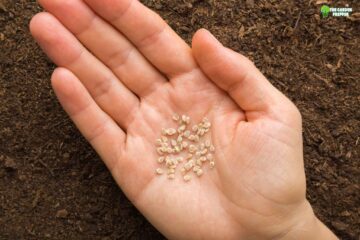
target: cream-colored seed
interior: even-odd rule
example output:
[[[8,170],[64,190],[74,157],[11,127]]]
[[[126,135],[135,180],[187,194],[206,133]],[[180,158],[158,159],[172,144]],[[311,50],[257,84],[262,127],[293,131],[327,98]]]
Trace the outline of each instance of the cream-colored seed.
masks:
[[[163,163],[165,161],[165,157],[163,156],[162,156],[158,158],[158,163]]]
[[[164,128],[163,127],[161,131],[162,135],[167,135],[167,129]]]
[[[175,174],[169,174],[168,177],[168,179],[172,179],[171,180],[175,178]]]
[[[194,165],[194,161],[192,160],[191,160],[185,164],[184,167],[186,170],[190,170]]]
[[[209,151],[207,149],[203,149],[201,152],[202,155],[204,155]]]
[[[195,142],[199,142],[200,141],[200,137],[197,135],[195,135],[194,140]]]
[[[183,166],[183,168],[181,168],[180,172],[182,173],[180,174],[185,174],[186,172],[186,170]]]
[[[194,166],[193,169],[194,172],[197,172],[200,168],[200,166]]]
[[[179,162],[183,162],[184,160],[184,158],[182,157],[178,157],[176,160]]]
[[[200,158],[196,160],[196,165],[201,166],[202,166],[203,163]]]
[[[161,175],[164,173],[163,169],[159,168],[156,169],[156,174]]]
[[[166,135],[172,136],[173,135],[177,132],[174,128],[168,128],[170,129],[166,129]]]
[[[199,176],[203,175],[203,170],[202,169],[198,169],[200,170],[196,171],[197,176],[201,177]]]
[[[206,162],[208,160],[207,157],[203,156],[201,158],[200,156],[200,160],[203,162]]]
[[[202,155],[201,152],[202,151],[197,151],[195,154],[196,157],[200,157]]]
[[[164,136],[162,136],[161,139],[161,141],[165,143],[168,142],[168,138]]]
[[[214,152],[215,150],[215,148],[212,144],[209,148],[210,152]]]
[[[192,158],[193,156],[193,154],[188,154],[186,158],[186,160],[188,160]]]
[[[184,137],[188,138],[191,134],[192,133],[188,130],[187,129],[184,133]]]
[[[190,123],[190,117],[186,116],[187,115],[182,115],[182,118],[181,119],[183,123],[188,124]]]
[[[214,168],[215,167],[215,163],[216,162],[212,161],[210,163],[210,168]]]
[[[186,175],[182,178],[185,179],[183,180],[187,182],[191,180],[191,176],[190,175]]]
[[[180,116],[179,115],[175,113],[172,118],[173,118],[174,121],[179,121],[180,120]]]
[[[177,141],[179,143],[181,143],[183,140],[182,136],[178,136]]]
[[[211,144],[210,140],[206,140],[205,143],[205,147],[208,148],[212,145]]]
[[[158,146],[162,146],[163,143],[161,139],[157,139],[156,142],[157,147]]]
[[[164,148],[157,148],[157,152],[159,155],[163,155],[164,154],[163,149]]]
[[[184,132],[186,128],[186,125],[182,125],[178,128],[177,132],[178,130],[178,133]]]
[[[169,168],[167,172],[169,174],[174,174],[175,173],[175,169],[173,168]]]
[[[206,144],[202,143],[200,145],[200,150],[204,150],[205,149],[205,145]]]
[[[198,125],[194,125],[192,128],[192,131],[197,132],[198,130]]]
[[[194,141],[195,139],[195,135],[191,135],[187,138],[191,141]]]
[[[182,146],[185,150],[188,146],[188,142],[184,141],[183,143],[182,141]]]
[[[174,152],[179,153],[181,150],[180,146],[175,146],[174,151]]]
[[[213,159],[213,155],[209,153],[209,154],[206,155],[206,159],[210,161],[214,160]]]
[[[171,140],[171,144],[174,148],[177,144],[177,141],[175,140]]]
[[[189,151],[190,153],[194,153],[197,149],[195,145],[190,145],[189,147]]]

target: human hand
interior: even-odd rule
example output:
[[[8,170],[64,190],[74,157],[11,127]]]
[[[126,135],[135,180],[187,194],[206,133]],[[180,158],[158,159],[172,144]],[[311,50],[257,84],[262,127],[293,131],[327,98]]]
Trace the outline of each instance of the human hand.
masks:
[[[316,218],[305,196],[305,177],[303,163],[301,116],[293,103],[271,85],[253,64],[243,56],[223,47],[206,30],[201,30],[194,36],[192,49],[157,15],[135,0],[38,0],[49,13],[41,13],[34,17],[30,25],[32,34],[51,59],[60,67],[54,71],[52,78],[53,87],[62,105],[79,129],[105,162],[116,181],[128,197],[150,222],[169,239],[324,239],[335,238]],[[169,125],[173,113],[185,113],[197,121],[206,116],[212,123],[211,135],[216,148],[216,167],[203,176],[185,184],[181,178],[170,181],[165,178],[155,176],[154,171],[157,167],[154,143],[162,127]]]

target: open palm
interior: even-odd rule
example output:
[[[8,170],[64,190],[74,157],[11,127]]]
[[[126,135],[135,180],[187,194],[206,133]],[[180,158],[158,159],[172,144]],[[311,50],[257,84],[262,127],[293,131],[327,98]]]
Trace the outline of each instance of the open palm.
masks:
[[[301,117],[295,106],[283,95],[272,86],[248,59],[222,46],[205,30],[201,30],[194,36],[192,49],[157,15],[135,0],[39,0],[40,4],[50,13],[41,13],[34,17],[31,23],[31,32],[47,54],[60,67],[53,73],[52,84],[61,103],[77,126],[103,159],[119,185],[139,210],[167,237],[173,239],[273,239],[283,237],[294,223],[293,216],[306,207],[301,130]],[[171,181],[163,176],[159,177],[154,174],[157,156],[154,143],[162,128],[170,125],[173,113],[188,114],[196,123],[206,116],[212,123],[211,136],[216,147],[216,166],[213,170],[205,169],[206,174],[187,183],[180,176]]]

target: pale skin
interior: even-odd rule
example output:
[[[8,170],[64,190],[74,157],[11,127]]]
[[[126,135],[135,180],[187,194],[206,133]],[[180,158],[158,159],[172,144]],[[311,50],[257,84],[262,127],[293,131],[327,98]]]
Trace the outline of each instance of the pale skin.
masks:
[[[156,14],[136,0],[38,0],[47,12],[36,15],[31,21],[30,28],[33,35],[45,52],[59,67],[54,71],[51,81],[60,102],[75,124],[105,162],[119,186],[138,209],[160,232],[170,239],[323,239],[338,239],[335,235],[317,219],[305,195],[306,191],[302,144],[301,115],[293,103],[273,86],[247,58],[223,46],[207,30],[201,29],[194,35],[191,48]],[[203,176],[186,183],[180,176],[171,181],[154,173],[158,166],[154,142],[159,136],[162,128],[172,124],[171,116],[175,113],[186,113],[195,123],[206,116],[212,123],[211,134],[216,150],[216,167],[212,170],[206,168]]]

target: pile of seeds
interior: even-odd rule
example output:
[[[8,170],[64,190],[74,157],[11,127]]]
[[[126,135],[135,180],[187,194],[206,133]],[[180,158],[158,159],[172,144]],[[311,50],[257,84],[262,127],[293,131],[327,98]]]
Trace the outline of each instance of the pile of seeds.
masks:
[[[179,167],[184,180],[185,182],[190,181],[192,177],[191,175],[192,171],[198,177],[202,176],[204,172],[202,168],[208,161],[210,168],[214,168],[215,164],[213,155],[215,151],[215,148],[210,139],[206,139],[207,134],[211,128],[211,124],[207,118],[203,118],[201,122],[190,127],[190,117],[185,115],[180,116],[175,114],[172,119],[178,124],[177,128],[172,128],[162,129],[162,136],[156,140],[157,152],[159,156],[158,163],[165,166],[166,169],[160,168],[156,168],[156,174],[163,175],[166,170],[168,179],[174,179],[176,175],[176,171]]]

